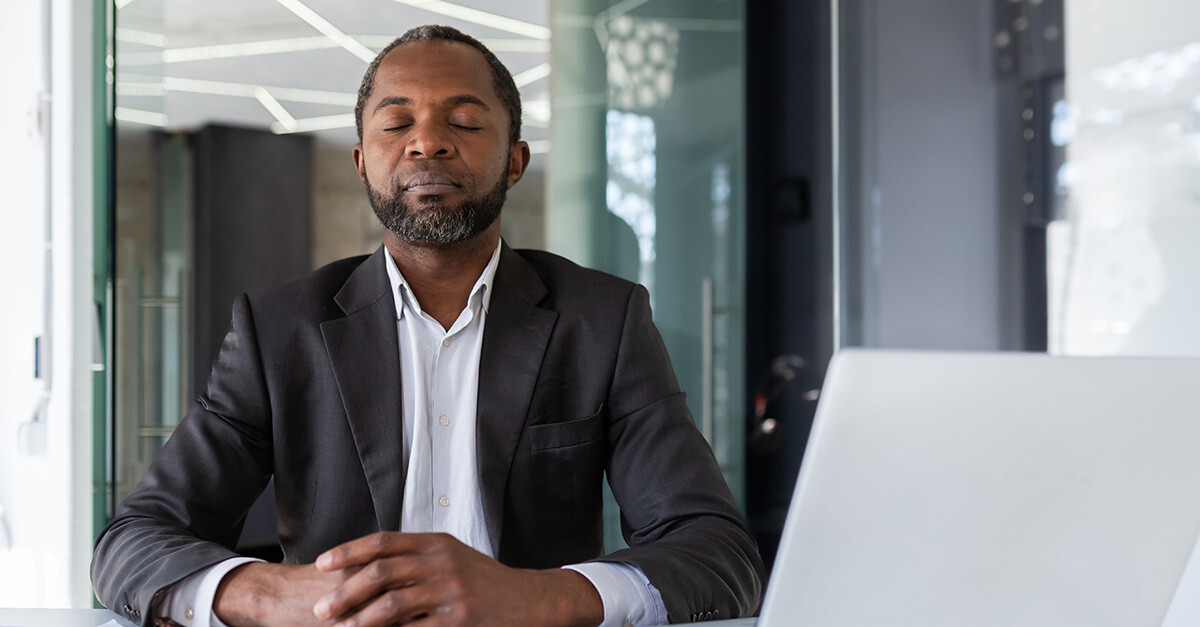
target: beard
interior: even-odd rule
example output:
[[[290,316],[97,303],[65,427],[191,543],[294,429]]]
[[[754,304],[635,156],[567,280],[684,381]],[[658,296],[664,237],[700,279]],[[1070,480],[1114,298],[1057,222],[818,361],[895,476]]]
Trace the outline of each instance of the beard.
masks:
[[[496,184],[481,195],[463,200],[455,204],[447,204],[440,195],[412,197],[404,194],[402,186],[398,184],[393,187],[389,196],[385,196],[367,180],[366,185],[369,202],[382,225],[402,240],[414,246],[433,248],[455,244],[481,233],[493,224],[498,217],[505,199],[508,186],[505,172]]]

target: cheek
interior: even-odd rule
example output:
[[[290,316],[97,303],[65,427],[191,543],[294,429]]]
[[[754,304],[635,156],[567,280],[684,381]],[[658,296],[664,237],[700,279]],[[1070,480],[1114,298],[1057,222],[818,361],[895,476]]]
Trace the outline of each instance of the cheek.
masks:
[[[399,143],[394,140],[384,140],[374,144],[369,154],[371,158],[365,159],[365,168],[376,180],[382,175],[390,177],[388,173],[395,169],[400,153],[396,151]]]

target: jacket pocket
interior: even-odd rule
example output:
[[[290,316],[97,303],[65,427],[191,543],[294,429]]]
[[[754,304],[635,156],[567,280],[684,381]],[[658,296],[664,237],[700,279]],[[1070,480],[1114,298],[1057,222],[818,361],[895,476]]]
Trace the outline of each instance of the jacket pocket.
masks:
[[[602,403],[597,411],[588,417],[559,422],[529,425],[526,433],[531,452],[536,452],[569,447],[590,443],[605,437],[604,405]]]

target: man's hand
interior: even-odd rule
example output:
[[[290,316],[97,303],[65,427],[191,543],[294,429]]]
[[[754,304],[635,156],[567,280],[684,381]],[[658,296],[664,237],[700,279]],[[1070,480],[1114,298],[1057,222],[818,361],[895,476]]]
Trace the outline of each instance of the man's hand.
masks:
[[[455,625],[531,625],[596,626],[603,621],[603,606],[599,594],[585,576],[567,569],[534,570],[509,568],[485,556],[448,535],[381,532],[340,545],[317,557],[316,568],[323,573],[349,575],[334,591],[322,597],[313,608],[314,617],[324,620],[339,619],[340,627],[368,627],[414,622],[422,626]]]
[[[213,610],[223,622],[234,627],[270,625],[329,625],[329,621],[320,620],[311,612],[315,602],[342,583],[353,573],[354,569],[328,572],[320,571],[313,565],[284,565],[261,562],[253,562],[237,567],[223,578],[214,598]]]

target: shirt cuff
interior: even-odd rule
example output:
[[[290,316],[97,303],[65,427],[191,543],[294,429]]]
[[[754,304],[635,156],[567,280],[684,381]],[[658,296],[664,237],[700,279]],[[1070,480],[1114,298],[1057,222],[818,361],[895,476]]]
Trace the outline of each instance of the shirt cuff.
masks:
[[[212,610],[217,589],[224,576],[240,565],[263,560],[245,557],[228,558],[208,568],[192,574],[165,590],[154,609],[155,614],[160,617],[164,615],[172,621],[186,627],[227,627]]]
[[[606,562],[588,562],[562,567],[580,573],[590,581],[600,595],[604,610],[604,620],[600,627],[638,627],[667,624],[667,613],[659,590],[650,582],[641,569],[629,564]]]

